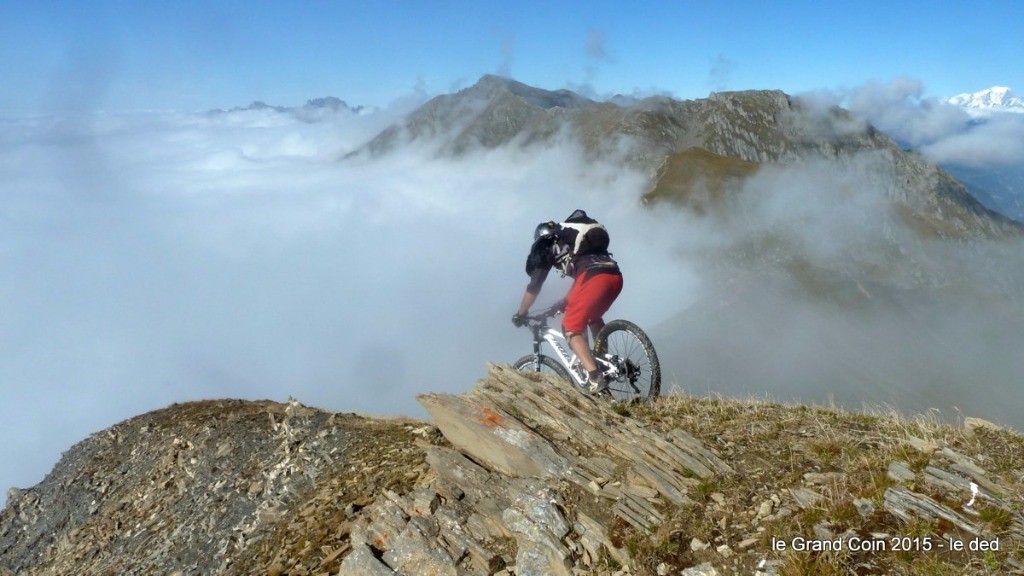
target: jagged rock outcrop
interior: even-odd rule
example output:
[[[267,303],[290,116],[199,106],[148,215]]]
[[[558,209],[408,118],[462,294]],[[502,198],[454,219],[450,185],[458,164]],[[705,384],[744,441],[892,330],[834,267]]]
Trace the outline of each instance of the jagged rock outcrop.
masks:
[[[979,517],[981,506],[989,506],[1005,513],[1003,529],[1015,538],[1024,540],[1024,518],[1019,509],[1005,499],[1009,493],[1005,488],[990,480],[990,474],[969,457],[947,447],[929,446],[920,446],[921,451],[930,457],[928,463],[921,472],[913,472],[906,462],[895,461],[890,465],[888,476],[901,484],[885,490],[884,499],[885,510],[906,521],[912,521],[918,518],[938,519],[950,523],[956,528],[973,535],[980,536],[983,531],[974,517]],[[961,508],[961,513],[925,494],[911,490],[908,485],[918,485],[942,496],[953,499],[969,494],[970,498]]]
[[[366,523],[352,530],[354,540],[383,552],[383,560],[393,568],[433,565],[425,559],[449,557],[449,564],[420,573],[446,574],[458,564],[463,573],[490,573],[498,565],[513,564],[517,575],[571,574],[574,567],[594,567],[604,553],[627,565],[630,556],[609,537],[617,519],[646,531],[662,523],[664,506],[692,503],[686,494],[701,478],[734,472],[718,455],[681,429],[664,438],[615,413],[607,402],[582,395],[568,385],[557,385],[536,375],[523,375],[507,367],[492,366],[489,378],[471,392],[460,396],[431,394],[419,397],[443,435],[456,449],[431,447],[427,458],[439,481],[419,498],[437,505],[417,507],[415,499],[392,495],[374,505]],[[348,561],[353,572],[375,564],[363,553]],[[565,502],[594,499],[586,509],[570,508]],[[435,543],[420,535],[436,535]],[[516,552],[514,558],[506,551],[512,547]],[[514,547],[502,542],[512,538]]]

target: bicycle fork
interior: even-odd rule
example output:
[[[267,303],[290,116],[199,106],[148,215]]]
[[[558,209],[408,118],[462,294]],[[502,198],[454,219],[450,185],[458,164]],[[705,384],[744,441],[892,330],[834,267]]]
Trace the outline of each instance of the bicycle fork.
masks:
[[[535,330],[535,336],[533,346],[534,365],[533,367],[535,371],[540,372],[541,370],[542,358],[540,350],[541,346],[541,340],[539,334],[537,330]]]

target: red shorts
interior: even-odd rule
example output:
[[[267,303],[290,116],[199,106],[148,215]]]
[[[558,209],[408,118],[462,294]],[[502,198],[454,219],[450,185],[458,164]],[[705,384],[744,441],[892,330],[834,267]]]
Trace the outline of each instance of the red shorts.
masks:
[[[623,284],[622,274],[616,273],[598,273],[594,274],[584,271],[576,279],[566,298],[566,307],[564,319],[562,324],[563,332],[570,332],[583,334],[588,323],[595,320],[599,320],[610,307],[622,290]]]

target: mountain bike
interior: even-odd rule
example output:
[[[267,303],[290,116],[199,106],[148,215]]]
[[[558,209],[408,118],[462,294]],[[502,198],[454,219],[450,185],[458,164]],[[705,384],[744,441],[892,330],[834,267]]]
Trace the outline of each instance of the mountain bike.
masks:
[[[634,323],[624,320],[614,320],[607,323],[596,338],[593,351],[595,361],[603,372],[608,388],[604,393],[619,401],[634,401],[653,400],[659,395],[661,379],[660,366],[656,352],[649,337]],[[548,326],[548,319],[562,313],[561,309],[549,308],[535,315],[527,316],[523,325],[531,329],[533,336],[533,354],[522,357],[512,365],[518,370],[552,373],[572,383],[581,390],[588,390],[588,374],[575,354],[567,352],[568,344],[561,332]],[[541,352],[541,344],[546,341],[555,352],[554,356],[546,355]]]

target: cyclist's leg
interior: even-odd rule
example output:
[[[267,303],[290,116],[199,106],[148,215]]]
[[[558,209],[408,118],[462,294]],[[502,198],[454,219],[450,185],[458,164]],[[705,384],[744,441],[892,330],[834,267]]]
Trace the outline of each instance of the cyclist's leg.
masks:
[[[610,308],[621,292],[623,285],[621,274],[615,273],[598,274],[589,279],[588,286],[582,289],[585,302],[585,316],[587,325],[593,338],[597,336],[603,328],[605,324],[603,316]]]
[[[566,331],[565,334],[570,347],[580,361],[584,368],[589,372],[596,370],[597,366],[588,342],[584,334],[580,333]]]
[[[586,335],[587,325],[587,314],[593,296],[584,290],[589,275],[585,270],[575,280],[566,298],[565,314],[563,318],[562,327],[563,334],[582,365],[589,372],[596,369],[596,363],[593,358]]]
[[[589,325],[595,337],[603,325],[602,318],[622,290],[622,278],[620,274],[599,274],[593,275],[583,272],[577,279],[569,293],[563,325],[563,331],[572,349],[589,373],[598,370],[586,337],[586,331]],[[595,321],[599,326],[594,329]]]

